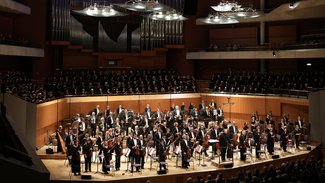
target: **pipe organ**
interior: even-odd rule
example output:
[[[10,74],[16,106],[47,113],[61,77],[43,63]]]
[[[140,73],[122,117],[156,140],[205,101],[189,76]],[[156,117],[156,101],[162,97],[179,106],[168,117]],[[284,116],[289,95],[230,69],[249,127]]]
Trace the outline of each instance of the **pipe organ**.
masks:
[[[123,16],[102,17],[76,14],[72,11],[77,9],[81,10],[95,4],[99,7],[108,6],[114,6],[125,3],[125,0],[51,0],[49,15],[50,20],[49,37],[50,41],[67,41],[72,45],[80,45],[88,49],[93,49],[93,51],[100,51],[111,52],[109,51],[133,52],[141,50],[151,50],[155,48],[163,48],[167,45],[178,45],[183,44],[183,21],[179,20],[157,20],[150,18],[150,12],[141,13],[133,12],[128,9],[124,11],[125,15]],[[184,6],[185,0],[162,0],[158,2],[179,12],[184,12]]]

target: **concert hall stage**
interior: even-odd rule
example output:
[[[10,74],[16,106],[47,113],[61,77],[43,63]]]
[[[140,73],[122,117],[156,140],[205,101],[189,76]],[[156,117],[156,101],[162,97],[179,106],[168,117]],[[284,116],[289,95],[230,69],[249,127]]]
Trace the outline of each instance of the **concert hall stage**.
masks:
[[[260,159],[256,159],[254,151],[253,152],[253,157],[247,156],[246,161],[239,161],[239,153],[234,153],[233,167],[229,162],[225,167],[224,164],[219,165],[219,158],[217,155],[214,160],[204,157],[204,159],[198,160],[199,157],[197,153],[194,162],[190,162],[190,167],[187,169],[181,169],[181,157],[177,161],[175,157],[170,156],[167,162],[167,166],[168,170],[166,174],[158,174],[157,172],[158,162],[152,161],[148,158],[146,159],[145,168],[139,172],[130,173],[130,167],[127,171],[127,165],[126,158],[122,155],[121,162],[121,169],[118,171],[114,171],[106,175],[101,172],[101,164],[96,161],[96,158],[93,159],[92,168],[92,172],[88,173],[84,172],[84,164],[81,165],[83,176],[74,176],[70,171],[70,167],[66,158],[65,154],[57,154],[59,153],[49,154],[45,153],[46,146],[36,151],[50,172],[50,177],[51,183],[72,182],[92,182],[106,182],[143,183],[149,180],[152,182],[179,183],[184,182],[189,177],[195,179],[200,175],[204,180],[210,174],[215,178],[219,172],[226,178],[236,177],[239,170],[243,169],[248,170],[262,169],[265,166],[271,164],[275,167],[279,167],[282,163],[298,159],[308,159],[312,155],[320,152],[320,143],[312,143],[309,151],[306,147],[302,147],[298,150],[296,149],[292,149],[287,152],[275,151],[279,154],[279,158],[273,159],[271,155],[264,156],[262,154]],[[226,167],[230,164],[229,168]]]

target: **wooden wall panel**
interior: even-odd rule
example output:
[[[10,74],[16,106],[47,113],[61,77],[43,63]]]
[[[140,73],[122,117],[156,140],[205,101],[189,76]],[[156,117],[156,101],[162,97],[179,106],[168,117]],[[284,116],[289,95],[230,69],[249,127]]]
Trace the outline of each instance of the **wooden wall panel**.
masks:
[[[175,71],[181,75],[187,75],[194,76],[194,62],[191,61],[186,59],[186,50],[184,49],[169,49],[166,55],[166,60],[167,68],[171,68],[177,70]]]
[[[281,103],[281,111],[282,115],[284,114],[289,115],[289,121],[293,121],[293,122],[297,121],[298,116],[300,115],[304,120],[304,121],[308,122],[309,117],[308,106],[294,104],[288,103]]]
[[[240,27],[232,28],[234,27],[229,28],[225,28],[211,29],[209,31],[210,44],[216,44],[220,47],[221,47],[228,44],[238,44],[244,46],[256,46],[257,44],[258,38],[257,40],[258,35],[257,28],[256,26],[252,26],[248,27]]]
[[[82,68],[93,69],[97,68],[97,57],[89,53],[84,53],[80,51],[82,50],[65,50],[63,54],[63,59],[62,63],[63,69],[76,68]]]
[[[99,105],[100,107],[100,111],[103,112],[106,107],[107,103],[106,101],[98,101],[94,102],[84,102],[70,103],[70,106],[71,112],[70,112],[72,116],[76,115],[78,113],[83,114],[84,116],[91,113],[91,110],[95,109],[96,105]]]
[[[297,60],[293,59],[285,59],[287,60],[279,59],[269,59],[271,60],[267,60],[267,64],[270,72],[280,73],[283,72],[297,72],[298,68]],[[285,64],[283,64],[283,61],[285,61]]]
[[[69,104],[67,103],[67,99],[60,99],[62,100],[58,100],[57,106],[58,112],[58,119],[60,120],[68,118],[70,115],[69,111],[70,113]]]
[[[13,32],[13,18],[7,16],[1,15],[0,16],[0,33],[5,35],[8,34],[12,34]]]
[[[279,122],[283,113],[287,113],[295,115],[295,121],[298,114],[304,115],[306,120],[308,117],[308,100],[304,99],[294,99],[282,97],[271,97],[249,96],[238,96],[234,95],[230,97],[226,95],[202,94],[202,98],[207,105],[213,98],[217,105],[223,109],[225,118],[227,121],[231,115],[231,120],[235,120],[239,126],[243,126],[244,121],[250,121],[251,115],[257,111],[263,121],[268,113],[272,112],[272,116],[275,121]],[[226,98],[231,98],[230,102],[234,103],[231,108],[231,114],[230,113],[230,109],[228,104],[228,99]]]
[[[49,137],[50,134],[54,133],[57,128],[57,124],[60,119],[58,119],[57,100],[41,104],[38,105],[36,111],[37,109],[36,124],[36,145],[40,147],[48,143]]]
[[[142,54],[136,53],[126,53],[124,54],[122,53],[98,55],[98,67],[101,68],[108,68],[113,67],[122,68],[143,69],[165,69],[166,67],[166,54],[165,50],[161,51],[157,51],[153,50],[151,51],[143,52]],[[115,62],[115,64],[110,65],[107,63],[111,60]]]
[[[285,44],[289,44],[296,43],[297,41],[297,26],[295,25],[289,24],[287,25],[269,25],[268,28],[268,34],[269,40],[268,42],[273,44],[275,46],[281,46]]]
[[[49,105],[45,105],[39,106],[37,108],[37,127],[38,129],[45,128],[48,126],[52,125],[52,124],[57,122],[59,120],[58,117],[57,105],[56,101],[52,101]]]

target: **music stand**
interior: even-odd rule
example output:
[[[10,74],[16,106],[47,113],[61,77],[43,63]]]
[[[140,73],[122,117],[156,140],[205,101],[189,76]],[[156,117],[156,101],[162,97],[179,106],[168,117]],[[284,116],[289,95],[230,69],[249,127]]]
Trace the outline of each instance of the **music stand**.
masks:
[[[202,163],[202,165],[200,161],[201,159],[201,154],[203,149],[204,148],[200,145],[199,144],[196,150],[196,151],[199,155],[199,160],[198,158],[199,162],[198,165],[201,166],[199,165],[203,166],[207,166],[206,165],[204,162],[204,156],[202,155],[203,156]]]
[[[231,120],[231,106],[235,103],[231,102],[231,96],[229,97],[227,97],[227,101],[228,99],[227,103],[221,103],[224,105],[229,105],[229,120]]]
[[[208,165],[204,162],[205,156],[202,155],[203,157],[201,166],[206,166]],[[201,152],[202,154],[202,149]]]
[[[129,148],[127,148],[124,154],[124,155],[126,159],[127,164],[127,168],[125,172],[128,172],[129,171],[128,167],[129,169],[129,155],[131,151]]]
[[[210,139],[207,141],[211,144],[213,145],[211,146],[216,146],[216,143],[220,141],[217,139]],[[212,155],[211,160],[214,159],[215,154],[214,153],[213,148],[212,151]]]
[[[103,158],[103,155],[98,153],[96,156],[96,163],[97,169],[95,173],[96,175],[96,173],[100,173],[99,170],[99,161],[98,163],[99,159],[99,158]]]
[[[175,165],[176,169],[178,167],[178,163],[179,155],[181,154],[181,150],[179,146],[176,146],[176,149],[174,153],[175,153],[176,157],[176,167]]]
[[[151,172],[152,168],[152,160],[155,159],[155,160],[158,158],[154,157],[154,155],[156,152],[155,148],[150,148],[148,154],[147,158],[149,155],[150,157],[150,168],[149,168]]]
[[[194,160],[191,156],[189,159],[187,159],[188,164],[190,165],[191,161],[193,164],[193,169],[194,171],[195,162],[194,164]],[[188,169],[189,168],[185,169],[188,170]]]

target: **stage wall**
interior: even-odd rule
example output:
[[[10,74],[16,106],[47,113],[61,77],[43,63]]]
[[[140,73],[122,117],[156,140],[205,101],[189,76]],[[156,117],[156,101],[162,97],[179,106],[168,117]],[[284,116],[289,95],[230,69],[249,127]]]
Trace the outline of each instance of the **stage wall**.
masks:
[[[7,116],[10,121],[14,125],[14,129],[18,129],[28,140],[32,146],[41,147],[45,145],[49,142],[49,135],[54,133],[57,127],[62,121],[70,118],[78,113],[86,115],[98,105],[103,112],[108,104],[113,112],[121,104],[124,108],[131,109],[136,113],[142,113],[148,103],[155,112],[159,107],[162,112],[167,112],[172,104],[180,106],[184,102],[187,108],[192,102],[197,108],[203,99],[207,105],[213,98],[224,111],[224,116],[226,120],[235,120],[241,130],[245,121],[250,122],[250,118],[252,114],[257,112],[262,119],[264,120],[267,113],[271,112],[274,120],[278,122],[284,113],[288,115],[291,121],[295,121],[298,115],[302,116],[309,127],[309,120],[312,119],[313,126],[318,135],[313,138],[319,139],[323,138],[321,130],[321,120],[314,120],[313,118],[309,118],[309,100],[302,98],[295,98],[268,96],[229,95],[219,94],[213,94],[194,93],[190,94],[171,94],[149,95],[108,96],[80,97],[68,97],[39,104],[30,103],[11,95],[5,95],[5,103],[7,110]],[[322,115],[319,110],[313,110],[317,119]],[[319,102],[321,101],[320,95],[315,95],[320,97],[312,100]]]

